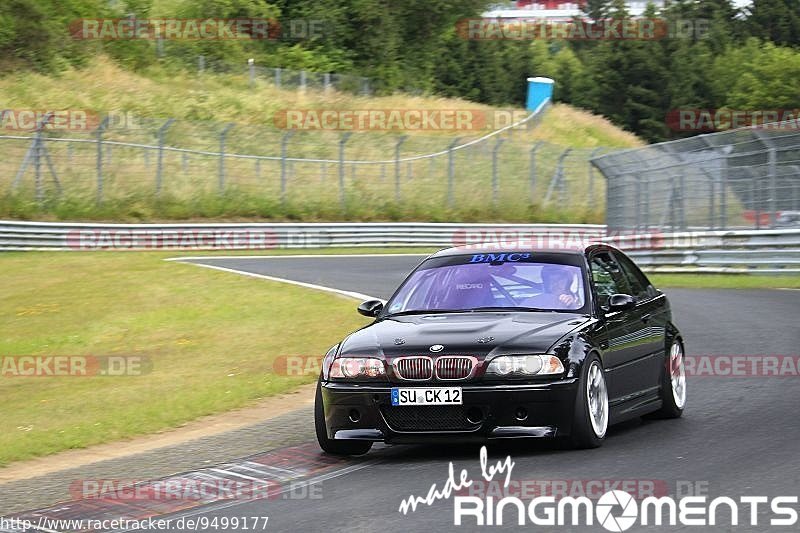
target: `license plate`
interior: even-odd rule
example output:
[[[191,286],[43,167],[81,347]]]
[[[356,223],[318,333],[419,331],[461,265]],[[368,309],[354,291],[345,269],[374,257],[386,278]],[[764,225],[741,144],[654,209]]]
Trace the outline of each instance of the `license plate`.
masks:
[[[437,388],[391,388],[391,403],[393,406],[414,405],[462,405],[462,389],[459,387],[441,387]]]

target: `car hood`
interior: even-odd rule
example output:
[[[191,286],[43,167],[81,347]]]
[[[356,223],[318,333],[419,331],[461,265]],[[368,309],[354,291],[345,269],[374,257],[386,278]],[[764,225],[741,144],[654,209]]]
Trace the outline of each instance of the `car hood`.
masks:
[[[435,355],[472,355],[479,358],[504,353],[544,353],[564,335],[590,321],[589,316],[569,313],[543,312],[475,312],[465,313],[414,315],[383,319],[352,334],[341,344],[340,355],[370,355],[390,358],[401,355],[431,355],[430,347],[438,344],[444,347]]]

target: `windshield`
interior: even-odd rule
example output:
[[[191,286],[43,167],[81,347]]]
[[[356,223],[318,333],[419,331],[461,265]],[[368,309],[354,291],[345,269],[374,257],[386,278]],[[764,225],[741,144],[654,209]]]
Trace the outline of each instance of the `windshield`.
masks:
[[[450,258],[448,263],[430,259],[411,275],[386,306],[388,315],[432,311],[466,311],[497,308],[516,308],[520,310],[573,311],[581,310],[586,304],[584,279],[581,268],[576,265],[530,261],[530,254],[496,254],[507,259],[498,261],[483,261],[484,255],[478,255]]]

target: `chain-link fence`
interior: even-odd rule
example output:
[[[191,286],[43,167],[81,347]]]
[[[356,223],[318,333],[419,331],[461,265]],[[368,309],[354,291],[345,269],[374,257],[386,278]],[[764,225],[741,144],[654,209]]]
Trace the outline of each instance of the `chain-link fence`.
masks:
[[[437,220],[436,213],[457,213],[463,220],[478,219],[567,221],[576,219],[600,220],[604,208],[605,182],[588,162],[603,149],[570,149],[532,139],[531,128],[510,129],[493,137],[403,134],[388,132],[291,131],[241,124],[214,124],[173,120],[137,119],[136,124],[119,127],[105,121],[91,131],[51,130],[44,126],[31,135],[0,135],[0,153],[4,162],[0,169],[0,190],[12,197],[55,207],[65,202],[93,204],[158,201],[167,197],[188,204],[226,196],[271,206],[268,214],[304,219],[359,217],[368,206],[368,216],[385,219]],[[245,214],[234,206],[231,215]]]
[[[800,120],[698,136],[599,156],[593,159],[593,163],[607,179],[607,220],[609,231],[627,231],[721,229],[800,227],[800,173]]]
[[[260,65],[252,59],[246,62],[227,60],[189,52],[180,48],[186,43],[165,41],[156,40],[156,50],[159,58],[167,58],[178,62],[187,74],[194,73],[199,76],[208,73],[238,75],[248,76],[250,83],[254,86],[259,83],[270,83],[279,88],[322,91],[334,90],[346,93],[365,95],[372,95],[376,90],[381,88],[381,84],[375,80],[358,75],[285,68]]]

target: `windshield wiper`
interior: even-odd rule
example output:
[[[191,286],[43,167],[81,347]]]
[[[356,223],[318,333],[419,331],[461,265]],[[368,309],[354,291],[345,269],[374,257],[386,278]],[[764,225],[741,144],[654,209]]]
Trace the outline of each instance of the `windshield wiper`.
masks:
[[[549,309],[517,306],[513,307],[497,306],[486,306],[482,307],[478,307],[469,309],[470,312],[492,311],[511,312],[516,312],[520,311],[525,312],[576,312],[573,310],[569,310]]]
[[[397,316],[420,315],[425,314],[448,313],[461,313],[470,312],[470,309],[430,309],[424,310],[418,309],[416,310],[409,310],[392,313],[385,315],[385,318],[388,318]]]

